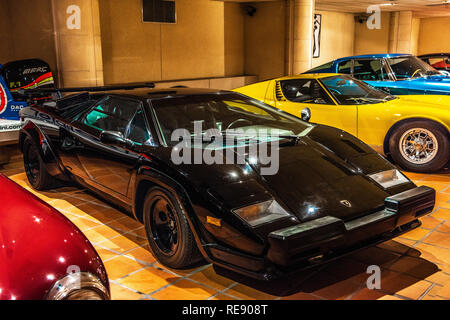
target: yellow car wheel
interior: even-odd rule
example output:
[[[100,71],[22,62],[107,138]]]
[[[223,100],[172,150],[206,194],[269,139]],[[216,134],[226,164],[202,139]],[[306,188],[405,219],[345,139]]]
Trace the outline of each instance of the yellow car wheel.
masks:
[[[446,129],[431,121],[423,120],[414,120],[402,124],[395,130],[390,139],[389,144],[390,152],[395,162],[408,171],[427,172],[434,172],[443,168],[448,162],[450,158],[450,149],[449,134]]]

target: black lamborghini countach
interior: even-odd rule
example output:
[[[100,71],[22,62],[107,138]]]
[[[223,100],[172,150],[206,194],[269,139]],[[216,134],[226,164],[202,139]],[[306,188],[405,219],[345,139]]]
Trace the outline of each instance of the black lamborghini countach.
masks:
[[[418,187],[381,156],[361,141],[342,130],[306,122],[253,99],[234,92],[181,88],[168,89],[109,90],[105,88],[68,95],[62,98],[23,109],[20,114],[24,124],[20,134],[20,145],[23,152],[25,169],[30,183],[37,190],[53,188],[68,182],[74,182],[92,191],[105,200],[123,208],[144,224],[151,249],[161,263],[172,268],[184,268],[204,258],[215,265],[255,278],[267,280],[335,259],[356,250],[385,241],[420,225],[418,218],[432,211],[435,203],[435,191],[427,187]],[[257,148],[268,152],[254,153]]]

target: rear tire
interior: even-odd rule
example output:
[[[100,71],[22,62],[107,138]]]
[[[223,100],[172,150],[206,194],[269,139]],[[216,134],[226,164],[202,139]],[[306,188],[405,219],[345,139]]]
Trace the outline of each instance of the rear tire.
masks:
[[[56,187],[57,183],[55,179],[49,174],[43,161],[41,157],[38,149],[33,141],[27,136],[23,144],[23,154],[24,166],[27,177],[29,182],[34,189],[41,191],[50,189]]]
[[[164,265],[170,268],[179,269],[185,268],[199,261],[201,257],[191,230],[185,215],[185,210],[177,200],[170,192],[158,187],[154,187],[148,191],[144,201],[143,210],[144,223],[149,244],[156,258]]]
[[[435,172],[443,168],[448,162],[450,158],[450,145],[448,132],[440,125],[431,121],[423,120],[416,120],[402,124],[395,130],[390,139],[389,144],[389,149],[393,159],[399,165],[406,170],[416,172],[430,173]]]

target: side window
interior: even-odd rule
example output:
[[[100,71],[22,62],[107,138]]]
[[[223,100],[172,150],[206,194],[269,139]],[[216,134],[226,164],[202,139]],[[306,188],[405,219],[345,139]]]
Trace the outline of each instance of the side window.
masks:
[[[127,130],[125,137],[130,140],[138,144],[149,144],[153,145],[153,141],[151,138],[148,127],[146,122],[144,113],[141,107],[139,107],[136,113]]]
[[[289,80],[281,81],[281,87],[283,94],[287,100],[294,102],[302,103],[323,104],[334,104],[331,99],[328,95],[316,80],[312,79],[295,79]]]
[[[109,96],[102,100],[90,111],[86,115],[83,122],[87,125],[101,131],[116,131],[124,133],[131,119],[140,105],[141,102]]]
[[[380,59],[376,60],[371,60],[368,59],[364,60],[354,60],[354,71],[353,76],[359,80],[368,81],[383,81],[389,79],[381,60]]]
[[[350,61],[344,61],[339,63],[338,66],[338,73],[347,74],[351,74],[351,69],[353,62],[353,60],[348,60]]]

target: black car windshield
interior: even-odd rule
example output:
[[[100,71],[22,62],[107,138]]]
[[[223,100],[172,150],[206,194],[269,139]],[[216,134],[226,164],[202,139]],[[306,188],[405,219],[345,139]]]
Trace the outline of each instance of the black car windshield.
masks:
[[[178,129],[187,130],[193,139],[202,138],[209,132],[213,131],[228,138],[232,136],[233,143],[250,143],[267,142],[273,139],[279,140],[288,137],[300,137],[307,134],[314,126],[299,119],[277,110],[256,100],[234,93],[224,93],[222,94],[203,94],[161,99],[155,99],[151,100],[162,136],[166,145],[176,145],[180,141],[172,138],[172,134]]]
[[[396,98],[365,83],[354,78],[349,75],[339,75],[337,76],[333,76],[320,79],[320,80],[330,93],[332,94],[339,104],[344,105],[373,104],[384,102],[395,99]]]
[[[398,80],[402,80],[421,77],[433,75],[439,75],[441,73],[428,64],[420,59],[414,56],[401,56],[403,57],[391,58],[388,59],[390,65],[395,75]]]

